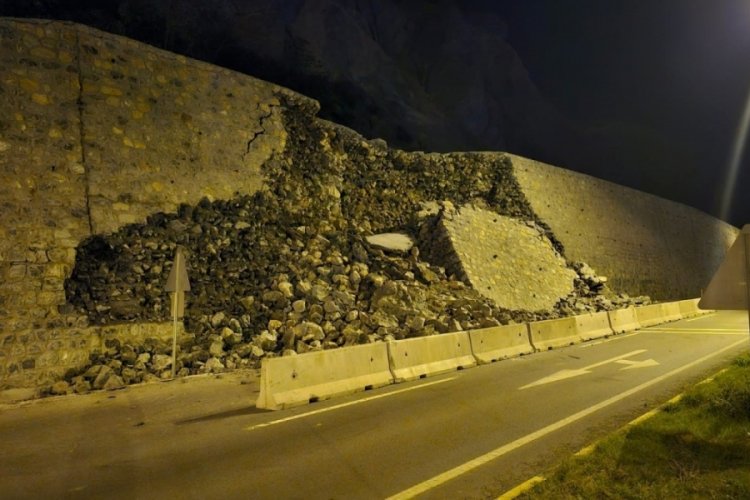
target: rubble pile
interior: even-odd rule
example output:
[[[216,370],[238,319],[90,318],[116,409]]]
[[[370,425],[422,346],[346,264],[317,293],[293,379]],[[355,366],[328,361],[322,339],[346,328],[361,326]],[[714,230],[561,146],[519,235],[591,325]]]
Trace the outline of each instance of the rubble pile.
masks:
[[[65,284],[69,307],[87,314],[92,323],[169,320],[169,296],[164,289],[177,246],[184,249],[192,289],[186,298],[185,329],[192,335],[182,342],[175,371],[182,375],[257,365],[261,358],[322,349],[558,317],[579,311],[609,309],[629,302],[606,291],[605,282],[584,264],[576,265],[575,292],[548,311],[509,310],[492,302],[455,276],[447,274],[441,262],[419,255],[436,215],[422,208],[442,199],[458,206],[477,200],[499,214],[530,222],[541,229],[562,256],[562,246],[531,210],[513,176],[510,163],[499,154],[460,153],[441,155],[392,151],[381,141],[366,141],[350,130],[314,118],[315,110],[288,105],[284,115],[288,138],[285,153],[272,158],[263,166],[267,188],[252,195],[239,195],[229,200],[202,200],[196,205],[182,204],[175,213],[155,213],[145,223],[129,225],[114,234],[93,236],[79,245],[74,272]],[[91,366],[81,373],[70,373],[67,388],[60,386],[55,391],[85,390],[166,377],[171,371],[170,347],[156,342],[135,346],[109,342],[106,352],[93,354]],[[367,242],[367,236],[390,231],[404,233],[420,243],[410,249],[389,249]]]

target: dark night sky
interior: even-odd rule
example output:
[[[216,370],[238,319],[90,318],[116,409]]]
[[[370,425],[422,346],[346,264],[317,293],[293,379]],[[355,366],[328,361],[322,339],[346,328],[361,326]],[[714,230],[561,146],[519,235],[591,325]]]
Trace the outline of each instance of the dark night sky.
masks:
[[[624,148],[605,150],[629,154],[627,160],[611,163],[630,166],[627,172],[613,172],[606,156],[586,172],[638,188],[649,184],[653,193],[689,204],[716,216],[721,216],[721,200],[733,145],[750,90],[750,0],[467,0],[457,1],[465,11],[496,14],[505,20],[508,42],[518,53],[531,78],[543,96],[559,113],[582,130],[605,131],[608,137],[621,133]],[[100,2],[55,0],[0,0],[0,15],[28,15],[35,5],[53,6],[59,14],[69,4],[79,11],[102,9]],[[741,195],[750,188],[750,154],[746,154],[740,171],[731,212],[724,218],[738,226],[750,221],[750,198]],[[213,3],[252,5],[253,0],[227,0]],[[539,159],[576,170],[577,166],[550,158]],[[645,139],[631,149],[628,141],[635,136]],[[656,183],[639,182],[639,177],[659,177]],[[642,162],[643,168],[634,168],[634,162]],[[588,144],[576,144],[575,148],[588,148]],[[419,0],[426,6],[436,2]]]
[[[527,0],[500,2],[484,2],[484,8],[499,8],[509,24],[509,42],[518,52],[533,80],[545,97],[569,118],[589,127],[620,125],[638,128],[658,137],[677,153],[684,152],[697,160],[697,168],[687,168],[674,178],[674,183],[695,182],[694,205],[718,216],[727,168],[750,88],[750,0]],[[738,226],[750,221],[750,201],[740,194],[750,188],[749,162],[746,154],[729,221]]]

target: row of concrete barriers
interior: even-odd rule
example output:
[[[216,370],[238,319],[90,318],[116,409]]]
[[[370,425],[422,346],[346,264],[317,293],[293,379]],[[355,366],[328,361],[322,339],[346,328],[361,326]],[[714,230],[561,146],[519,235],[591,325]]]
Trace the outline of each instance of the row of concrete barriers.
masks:
[[[255,407],[274,410],[302,405],[340,395],[348,394],[464,368],[543,350],[561,347],[701,314],[697,306],[698,299],[693,299],[575,316],[523,324],[517,324],[386,342],[361,345],[262,360],[260,393]]]

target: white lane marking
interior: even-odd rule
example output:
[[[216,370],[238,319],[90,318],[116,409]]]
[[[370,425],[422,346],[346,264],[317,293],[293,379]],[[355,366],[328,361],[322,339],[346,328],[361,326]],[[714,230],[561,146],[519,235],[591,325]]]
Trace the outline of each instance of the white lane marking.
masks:
[[[635,369],[649,367],[658,366],[660,363],[653,359],[649,359],[641,361],[637,361],[623,359],[615,362],[621,364],[628,365],[620,369],[620,371],[625,370]]]
[[[709,318],[717,315],[716,311],[715,313],[711,313],[684,320],[686,322],[690,322],[695,321],[700,319]]]
[[[646,421],[662,411],[669,405],[678,403],[683,397],[685,393],[680,393],[665,403],[635,418],[616,431],[615,434],[621,433]],[[546,476],[538,475],[522,483],[510,490],[500,495],[496,500],[513,500],[537,484],[546,480]],[[573,455],[584,457],[590,455],[603,440],[608,438],[605,437],[583,448]],[[710,382],[720,375],[728,370],[728,368],[724,368],[707,379],[697,383],[696,385],[702,385]]]
[[[624,354],[577,369],[563,369],[553,374],[523,386],[518,389],[521,390],[574,377],[590,373],[591,369],[607,364],[621,360],[625,358],[646,352],[645,348]]]
[[[576,344],[579,348],[584,349],[600,345],[606,343],[623,339],[642,333],[643,330],[635,330],[608,336],[610,337],[586,341],[580,344]]]
[[[736,335],[748,335],[748,329],[738,328],[675,328],[666,327],[662,328],[657,328],[649,329],[648,332],[663,333],[684,333],[707,334]]]
[[[254,425],[246,428],[245,430],[249,431],[278,424],[326,412],[362,403],[422,388],[450,381],[458,378],[454,376],[444,379],[430,382],[419,385],[369,397],[332,406],[315,410],[268,422]]]
[[[743,339],[712,353],[695,360],[672,371],[662,375],[576,413],[505,445],[438,475],[390,497],[386,500],[407,500],[415,497],[438,486],[485,464],[576,421],[588,416],[603,408],[607,407],[681,372],[689,369],[713,357],[747,342]]]

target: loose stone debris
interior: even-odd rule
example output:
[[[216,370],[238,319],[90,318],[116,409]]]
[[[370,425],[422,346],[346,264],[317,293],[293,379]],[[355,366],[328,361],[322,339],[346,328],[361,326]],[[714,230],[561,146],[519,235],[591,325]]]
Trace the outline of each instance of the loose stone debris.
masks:
[[[79,245],[75,269],[65,285],[69,306],[87,315],[93,324],[169,320],[169,297],[164,288],[177,246],[184,248],[192,290],[186,297],[185,328],[189,334],[181,343],[175,372],[180,376],[258,366],[262,358],[486,327],[517,322],[533,321],[648,302],[648,298],[614,294],[587,264],[566,262],[563,247],[545,224],[535,216],[515,180],[509,160],[498,154],[465,153],[443,154],[411,153],[388,149],[382,140],[367,141],[349,129],[314,118],[316,109],[287,105],[284,117],[288,137],[285,151],[263,164],[267,188],[254,194],[179,206],[175,213],[154,213],[144,223],[125,226],[116,233],[91,237]],[[533,310],[514,307],[475,288],[479,268],[469,273],[446,226],[446,219],[481,208],[483,217],[493,214],[515,227],[521,225],[534,234],[571,284],[548,308]],[[88,368],[72,373],[48,389],[53,394],[117,388],[129,384],[171,377],[171,345],[151,339],[141,346],[109,341],[105,352],[93,354]],[[514,254],[507,246],[493,253]],[[502,262],[492,272],[503,274]],[[494,251],[485,239],[485,253]]]

